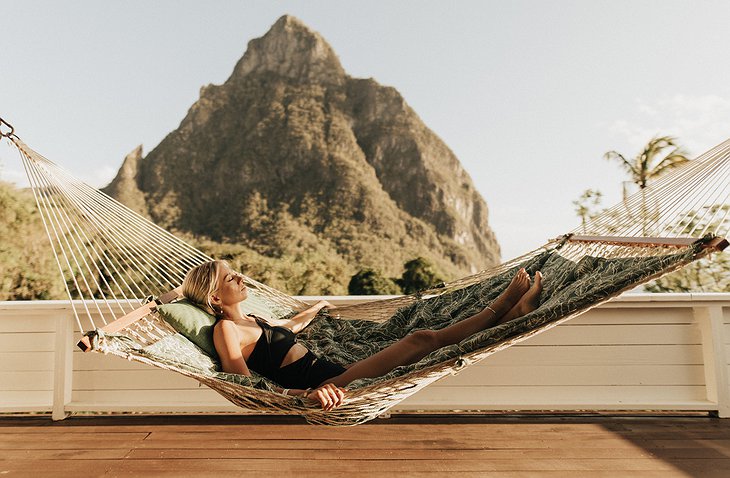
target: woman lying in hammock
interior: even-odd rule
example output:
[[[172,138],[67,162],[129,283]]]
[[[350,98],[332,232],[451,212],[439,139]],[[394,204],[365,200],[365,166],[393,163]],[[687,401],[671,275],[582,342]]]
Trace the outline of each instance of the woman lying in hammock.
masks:
[[[439,348],[457,343],[477,332],[524,315],[537,307],[542,288],[541,273],[537,272],[531,286],[529,274],[523,269],[519,270],[503,293],[489,306],[477,314],[440,330],[419,330],[367,358],[344,367],[316,356],[296,341],[296,334],[307,326],[321,309],[334,307],[326,301],[321,301],[287,320],[277,320],[274,326],[256,316],[247,316],[241,312],[240,305],[248,296],[243,276],[231,270],[226,261],[210,261],[191,269],[183,281],[182,292],[186,298],[217,317],[213,335],[215,347],[221,361],[223,371],[250,376],[251,369],[283,386],[278,392],[317,401],[326,410],[340,406],[346,393],[342,387],[357,379],[382,376],[396,367],[413,363]]]

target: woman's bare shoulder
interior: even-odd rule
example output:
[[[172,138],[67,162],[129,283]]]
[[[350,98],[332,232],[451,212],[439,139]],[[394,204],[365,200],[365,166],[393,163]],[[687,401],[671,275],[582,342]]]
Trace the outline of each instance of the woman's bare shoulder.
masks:
[[[242,324],[233,320],[223,319],[219,319],[214,326],[214,339],[232,340],[247,343],[256,341],[261,332],[260,328],[255,324]]]
[[[214,325],[214,335],[219,335],[228,336],[234,334],[237,336],[241,333],[238,325],[232,320],[219,319]]]

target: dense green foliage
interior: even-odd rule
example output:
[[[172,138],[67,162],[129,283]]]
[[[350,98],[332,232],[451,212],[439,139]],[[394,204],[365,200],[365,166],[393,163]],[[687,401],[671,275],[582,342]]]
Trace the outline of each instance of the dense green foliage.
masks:
[[[409,261],[405,264],[405,270],[402,275],[401,279],[397,281],[404,293],[409,294],[434,287],[443,282],[440,275],[429,261],[422,257],[417,258]]]
[[[710,259],[701,259],[690,264],[677,271],[666,275],[649,283],[644,286],[646,291],[658,293],[667,292],[725,292],[730,293],[730,252],[717,253]]]
[[[423,290],[442,281],[441,276],[430,262],[421,257],[407,262],[400,270],[406,269],[400,278],[392,280],[371,268],[357,272],[336,250],[335,246],[322,240],[300,225],[284,207],[272,212],[262,202],[253,201],[246,221],[252,232],[263,240],[235,243],[214,241],[178,231],[180,237],[212,257],[227,259],[236,270],[240,270],[255,279],[292,295],[400,294],[401,286],[407,291]],[[67,296],[31,192],[19,189],[9,184],[0,183],[0,234],[3,239],[0,244],[0,300],[63,299]]]
[[[711,258],[698,260],[676,271],[661,277],[643,286],[646,291],[655,293],[670,292],[730,292],[730,252],[715,253]],[[651,182],[687,162],[688,160],[675,138],[665,136],[652,138],[638,155],[629,160],[616,151],[609,151],[604,155],[604,159],[619,162],[634,184],[643,189],[649,186]],[[697,237],[698,231],[711,230],[727,230],[729,205],[714,205],[702,211],[689,211],[680,217],[686,218],[677,223],[668,225],[668,232],[679,230],[688,236]],[[588,189],[574,203],[576,213],[582,220],[584,228],[587,220],[591,220],[606,211],[599,208],[602,194],[598,191]],[[706,218],[713,218],[711,224]]]
[[[63,285],[45,233],[31,193],[27,191],[22,191],[9,184],[0,182],[0,300],[58,299],[65,297]]]
[[[715,253],[711,257],[699,260],[679,270],[664,276],[646,285],[645,289],[650,292],[730,292],[730,252],[725,251],[720,253]],[[730,224],[730,205],[716,205],[702,210],[697,214],[686,214],[686,219],[671,228],[678,227],[687,235],[696,235],[696,231],[722,229],[727,231]]]
[[[391,279],[385,277],[377,271],[370,269],[364,269],[353,275],[348,285],[348,294],[353,295],[390,295],[402,293],[401,288]]]

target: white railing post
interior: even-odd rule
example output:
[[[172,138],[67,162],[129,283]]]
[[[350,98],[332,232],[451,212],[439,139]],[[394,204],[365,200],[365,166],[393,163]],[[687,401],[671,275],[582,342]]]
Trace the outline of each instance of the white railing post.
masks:
[[[65,409],[67,404],[71,402],[72,394],[73,354],[73,317],[67,313],[60,313],[56,318],[54,360],[54,384],[53,397],[52,420],[56,421],[62,420],[68,416]]]
[[[728,373],[725,355],[725,339],[722,308],[719,304],[715,306],[706,306],[693,308],[694,315],[699,325],[702,336],[702,346],[706,388],[708,401],[717,403],[719,418],[730,418],[730,384],[728,380]]]

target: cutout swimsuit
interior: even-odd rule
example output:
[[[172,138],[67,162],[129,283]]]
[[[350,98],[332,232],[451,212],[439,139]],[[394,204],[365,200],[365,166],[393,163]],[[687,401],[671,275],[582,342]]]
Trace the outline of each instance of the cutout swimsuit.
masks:
[[[281,365],[287,354],[296,342],[296,334],[287,328],[276,326],[272,326],[263,320],[254,316],[256,322],[263,331],[246,363],[250,369],[286,388],[308,389],[316,387],[326,380],[343,373],[346,369],[339,365],[318,357],[313,352],[309,351],[302,357],[291,363],[282,367]]]

